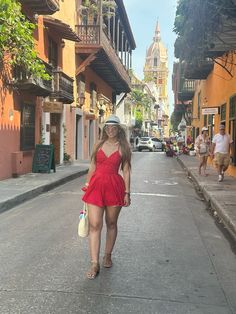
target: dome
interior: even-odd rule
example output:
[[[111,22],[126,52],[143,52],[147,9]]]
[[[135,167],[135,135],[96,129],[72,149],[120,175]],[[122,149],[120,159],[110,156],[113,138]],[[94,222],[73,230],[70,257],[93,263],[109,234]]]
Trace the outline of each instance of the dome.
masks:
[[[146,67],[151,67],[151,68],[156,66],[157,67],[162,63],[167,63],[168,56],[166,47],[164,45],[161,40],[159,23],[157,22],[155,33],[153,40],[153,42],[148,49],[146,53]],[[154,60],[154,59],[156,59],[155,63]]]

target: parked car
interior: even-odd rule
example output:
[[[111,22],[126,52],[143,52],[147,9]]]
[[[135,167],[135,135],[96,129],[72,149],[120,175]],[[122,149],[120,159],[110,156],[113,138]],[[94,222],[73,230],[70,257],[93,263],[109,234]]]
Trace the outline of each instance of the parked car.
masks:
[[[148,149],[150,151],[160,150],[163,151],[163,147],[162,142],[160,139],[153,137],[141,137],[137,147],[138,149],[138,151],[143,151],[141,150]]]
[[[165,149],[165,143],[163,143],[163,141],[157,138],[153,137],[151,139],[154,145],[154,147],[157,151],[158,150],[164,151]]]

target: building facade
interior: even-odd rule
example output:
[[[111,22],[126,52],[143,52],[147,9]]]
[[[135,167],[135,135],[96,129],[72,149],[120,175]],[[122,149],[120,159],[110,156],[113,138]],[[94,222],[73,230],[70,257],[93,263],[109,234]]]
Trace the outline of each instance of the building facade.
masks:
[[[102,0],[86,2],[78,0],[71,0],[69,6],[67,1],[57,0],[38,1],[32,0],[22,1],[22,12],[37,26],[34,33],[35,45],[39,58],[44,62],[47,72],[50,76],[50,80],[44,81],[33,77],[22,69],[14,68],[12,81],[4,91],[4,96],[0,100],[1,105],[0,126],[0,180],[30,172],[36,144],[53,144],[56,164],[61,164],[65,161],[71,160],[88,159],[91,154],[94,143],[98,139],[103,122],[106,116],[115,111],[116,96],[121,93],[130,91],[131,85],[128,73],[132,63],[131,58],[135,43],[123,2],[122,0],[112,1],[110,7],[105,7]],[[92,13],[88,5],[95,4],[98,10]]]
[[[159,97],[158,102],[157,116],[159,129],[161,134],[159,135],[162,137],[169,137],[169,113],[168,90],[168,52],[161,39],[159,23],[157,21],[153,42],[148,49],[146,53],[146,59],[144,69],[144,82],[154,82],[158,90]]]

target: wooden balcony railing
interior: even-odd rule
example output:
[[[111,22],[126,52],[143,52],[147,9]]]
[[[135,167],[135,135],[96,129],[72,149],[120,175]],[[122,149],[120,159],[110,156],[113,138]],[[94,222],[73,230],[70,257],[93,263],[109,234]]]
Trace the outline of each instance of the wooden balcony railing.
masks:
[[[62,102],[66,104],[70,104],[74,101],[73,86],[73,79],[67,75],[59,68],[55,69],[53,69],[53,91],[50,97]]]
[[[205,60],[201,60],[203,61],[196,63],[198,64],[188,63],[186,64],[184,70],[184,77],[187,79],[191,79],[202,80],[206,79],[213,69],[214,67],[214,63],[211,59],[207,59]]]
[[[120,93],[124,91],[129,91],[131,86],[130,78],[127,70],[124,64],[124,60],[120,59],[118,52],[114,47],[112,39],[108,35],[104,28],[101,28],[100,25],[76,25],[76,30],[77,34],[81,41],[76,44],[77,52],[83,51],[85,54],[88,50],[95,49],[100,49],[96,56],[96,58],[93,62],[93,68],[106,82],[111,83],[111,81],[113,85],[112,87]]]
[[[180,83],[178,95],[178,99],[181,101],[188,101],[192,99],[194,95],[195,89],[195,80],[192,80],[181,78]]]
[[[34,76],[21,67],[20,66],[16,66],[13,70],[13,74],[12,85],[16,87],[20,90],[22,91],[26,91],[37,96],[43,96],[45,97],[51,94],[52,90],[52,79],[48,80],[43,80],[42,78]],[[51,77],[52,73],[52,67],[48,64],[44,62],[46,69],[46,71]]]
[[[59,0],[20,0],[21,3],[29,8],[31,10],[35,13],[45,15],[49,15],[53,14],[57,11],[58,11],[60,7]]]
[[[76,28],[77,34],[81,40],[80,45],[82,44],[89,45],[99,45],[100,43],[100,26],[98,25],[77,25]]]

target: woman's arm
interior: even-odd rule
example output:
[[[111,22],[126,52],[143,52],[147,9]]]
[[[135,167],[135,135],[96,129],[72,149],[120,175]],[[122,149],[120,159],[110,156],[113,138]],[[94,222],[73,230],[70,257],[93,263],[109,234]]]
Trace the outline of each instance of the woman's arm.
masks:
[[[124,200],[125,206],[129,206],[131,201],[130,194],[130,168],[128,164],[129,163],[125,163],[123,170],[123,175],[125,186],[125,195]]]
[[[86,178],[86,182],[85,184],[87,187],[93,174],[96,168],[96,166],[94,160],[95,159],[93,159],[90,164],[88,172]]]

